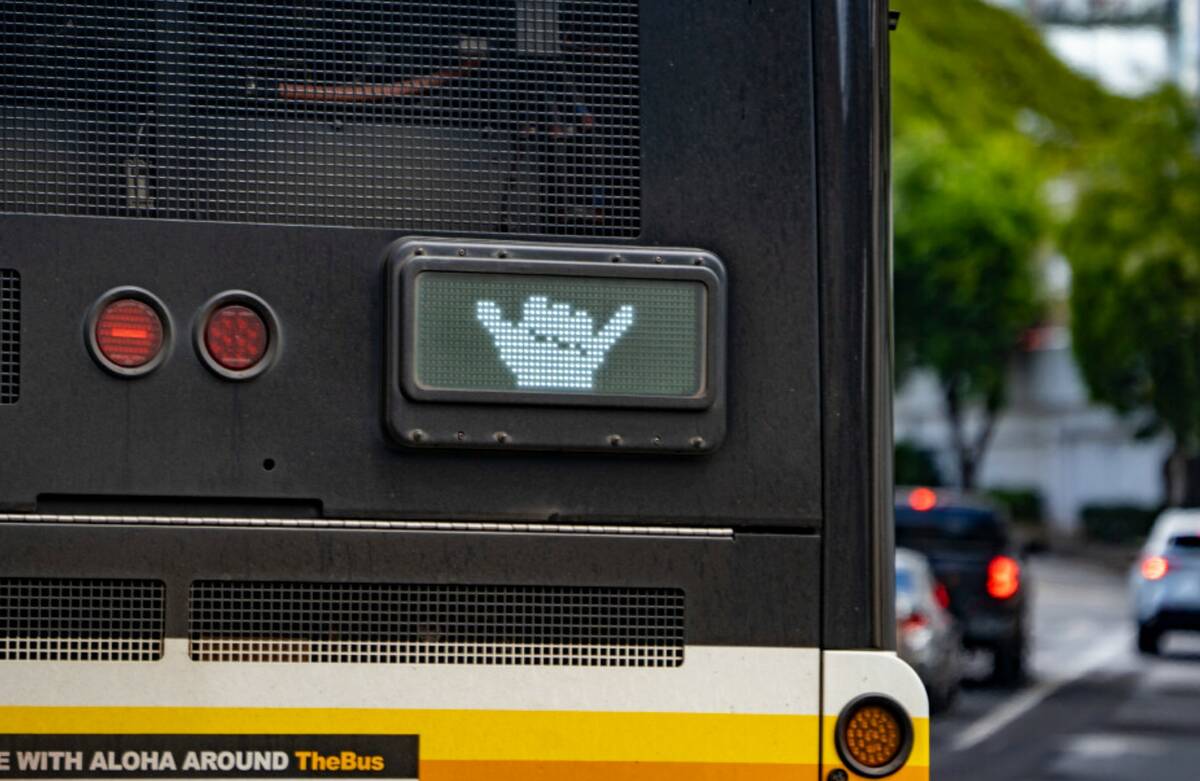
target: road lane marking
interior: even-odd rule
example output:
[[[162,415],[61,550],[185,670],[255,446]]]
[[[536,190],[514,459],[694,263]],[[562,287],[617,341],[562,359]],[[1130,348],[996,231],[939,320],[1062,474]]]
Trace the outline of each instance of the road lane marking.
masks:
[[[1117,759],[1134,754],[1146,756],[1155,756],[1164,755],[1169,749],[1169,742],[1160,738],[1142,737],[1108,733],[1089,733],[1072,737],[1063,749],[1063,753],[1070,754],[1089,759]]]
[[[985,741],[1038,705],[1061,688],[1079,679],[1111,661],[1128,649],[1132,640],[1132,633],[1123,630],[1078,659],[1078,665],[1069,674],[1043,681],[1030,688],[1015,694],[967,727],[956,737],[951,746],[951,751],[963,751],[974,747]]]

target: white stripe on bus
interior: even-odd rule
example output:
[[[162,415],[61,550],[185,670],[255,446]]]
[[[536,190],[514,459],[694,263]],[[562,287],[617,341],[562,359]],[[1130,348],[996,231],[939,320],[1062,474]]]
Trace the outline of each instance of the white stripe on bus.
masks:
[[[753,714],[816,714],[819,706],[819,650],[812,648],[685,646],[684,663],[678,667],[547,666],[450,664],[195,662],[188,657],[188,640],[167,638],[160,662],[0,661],[0,683],[6,705],[81,707],[98,706],[146,707],[163,706],[214,707],[483,709],[624,711]]]

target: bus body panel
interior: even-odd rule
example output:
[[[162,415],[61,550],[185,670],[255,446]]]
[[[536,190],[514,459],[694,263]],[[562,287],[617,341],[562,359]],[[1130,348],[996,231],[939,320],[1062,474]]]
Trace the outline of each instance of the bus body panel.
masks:
[[[894,778],[928,778],[928,708],[914,674],[894,657],[890,489],[887,0],[637,2],[633,0],[454,0],[297,4],[292,15],[255,2],[11,3],[0,12],[0,459],[0,774],[55,773],[29,764],[89,751],[87,769],[67,768],[62,777],[160,777],[176,771],[135,766],[156,751],[209,753],[197,776],[239,777],[233,750],[281,752],[288,764],[256,775],[460,779],[825,779],[843,769],[835,739],[839,715],[857,696],[885,695],[912,719],[912,752]],[[492,450],[416,448],[420,432],[389,431],[385,410],[398,302],[388,291],[388,248],[416,236],[456,242],[536,242],[548,256],[586,246],[622,249],[693,248],[720,260],[729,300],[724,339],[723,442],[684,455],[622,453],[622,431],[646,431],[661,417],[686,430],[687,409],[604,408],[610,452],[526,450],[503,403],[474,408],[455,445],[486,437]],[[120,376],[92,355],[89,315],[107,290],[142,287],[164,305],[166,359],[145,377]],[[271,366],[245,382],[212,370],[201,357],[207,302],[229,290],[256,295],[278,319]],[[517,406],[567,430],[601,405],[541,406],[527,399]],[[298,752],[335,758],[367,756],[367,767],[297,767]],[[288,76],[266,87],[246,64],[264,62]]]
[[[277,39],[262,31],[260,3],[148,3],[162,14],[79,0],[68,4],[15,4],[0,39],[25,64],[38,55],[47,74],[84,76],[56,43],[80,31],[134,53],[83,62],[113,72],[81,100],[47,93],[41,128],[63,134],[66,118],[84,112],[71,154],[85,155],[112,135],[123,149],[125,110],[149,111],[171,140],[150,180],[162,187],[215,185],[219,193],[185,200],[182,212],[96,207],[87,169],[75,180],[52,152],[30,152],[13,134],[38,107],[25,93],[39,94],[37,70],[17,68],[13,95],[0,90],[0,145],[18,157],[0,172],[17,194],[40,187],[0,215],[0,267],[21,274],[20,401],[0,406],[0,510],[137,513],[157,501],[163,514],[203,515],[205,502],[289,504],[302,513],[343,517],[606,523],[618,522],[818,529],[822,518],[819,289],[812,114],[811,12],[807,3],[734,4],[713,0],[676,4],[614,0],[483,0],[446,4],[439,20],[436,3],[385,3],[395,16],[337,3],[311,3],[265,21],[292,33]],[[560,245],[695,247],[722,258],[729,278],[728,354],[725,441],[704,456],[524,452],[509,412],[524,405],[479,405],[493,414],[492,425],[462,431],[467,440],[511,434],[509,451],[432,452],[405,446],[386,430],[383,413],[387,250],[395,241],[414,236],[527,240]],[[535,93],[536,56],[520,54],[518,10],[545,6],[561,16],[595,10],[596,52],[637,45],[637,92],[629,94],[615,69],[564,62],[560,67],[603,105],[638,103],[610,123],[595,109],[597,143],[637,147],[637,230],[556,222],[555,194],[532,197],[515,181],[511,198],[545,206],[543,224],[502,223],[492,232],[461,228],[477,180],[454,139],[459,125],[491,121],[494,135],[520,137],[528,109],[489,80],[403,102],[308,108],[248,99],[238,75],[256,35],[282,46],[280,62],[321,82],[375,78],[357,64],[368,41],[402,63],[409,56],[394,36],[450,53],[487,31],[489,57],[519,89]],[[112,377],[91,358],[84,334],[87,312],[106,290],[125,285],[143,287],[163,302],[174,325],[168,360],[144,378]],[[210,371],[196,355],[196,319],[211,296],[236,289],[257,295],[277,314],[282,347],[272,367],[250,381],[231,381]],[[425,187],[441,186],[442,197],[356,221],[353,207],[375,208],[367,182],[335,173],[397,167]],[[290,180],[299,188],[329,183],[336,206],[302,226],[256,217],[291,199]],[[251,119],[270,115],[288,168],[257,188],[241,182],[263,170],[254,150],[265,134]],[[443,133],[444,148],[403,138],[361,141],[354,132],[393,127]],[[537,155],[506,146],[495,170],[533,170]],[[426,43],[418,33],[461,21],[463,42]],[[544,406],[538,413],[566,428],[590,409]],[[608,434],[629,436],[621,422],[654,420],[663,411],[621,410]],[[219,194],[243,209],[245,224],[233,224],[223,210],[205,211]],[[489,102],[485,121],[457,108],[476,93]],[[598,166],[615,166],[633,155],[617,150],[598,155]],[[573,157],[547,155],[561,162],[563,178],[583,174]],[[333,19],[345,14],[354,35],[338,39]],[[635,9],[636,29],[613,9]],[[411,29],[382,29],[412,17]],[[71,192],[77,207],[64,207],[61,192]],[[313,137],[316,120],[333,130]]]
[[[549,779],[790,778],[810,776],[818,769],[818,654],[815,650],[688,646],[685,665],[671,670],[566,667],[196,663],[189,659],[186,640],[168,641],[162,661],[147,665],[131,663],[8,663],[2,669],[6,704],[0,711],[0,751],[18,751],[29,734],[62,735],[56,750],[83,751],[85,769],[96,752],[82,736],[110,736],[92,743],[119,752],[141,750],[138,739],[147,735],[292,735],[417,736],[420,779],[545,778]],[[298,770],[295,752],[304,749],[300,737],[289,752],[289,771]],[[171,749],[180,768],[186,759],[183,740]]]

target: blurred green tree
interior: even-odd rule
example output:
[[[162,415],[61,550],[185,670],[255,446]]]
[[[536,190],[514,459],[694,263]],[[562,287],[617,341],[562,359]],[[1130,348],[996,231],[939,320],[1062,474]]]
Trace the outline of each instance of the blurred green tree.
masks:
[[[974,489],[976,473],[991,438],[997,414],[1003,405],[1006,373],[1022,334],[1040,319],[1035,263],[1046,220],[1039,192],[1041,178],[1026,149],[1003,135],[981,138],[970,149],[950,144],[931,130],[923,142],[915,138],[895,149],[894,272],[896,355],[899,376],[918,366],[933,370],[940,384],[957,459],[961,488]],[[969,407],[979,410],[978,425],[968,425]]]
[[[1070,69],[1048,49],[1037,30],[1015,14],[978,0],[892,0],[891,6],[901,12],[900,28],[890,38],[892,53],[892,103],[897,144],[906,144],[912,131],[922,135],[931,124],[941,130],[943,143],[971,147],[983,135],[1007,134],[1014,144],[1026,144],[1037,154],[1039,167],[1051,173],[1072,169],[1088,158],[1090,144],[1106,135],[1135,105],[1135,101],[1110,94],[1094,81]]]
[[[1133,101],[1111,95],[1093,81],[1073,71],[1049,51],[1038,32],[1018,16],[977,0],[893,0],[892,6],[901,12],[900,29],[891,37],[894,128],[895,333],[899,376],[916,367],[931,368],[940,382],[962,486],[971,490],[1003,402],[1007,369],[1024,331],[1044,318],[1036,280],[1037,255],[1050,239],[1053,223],[1040,195],[1046,181],[1073,172],[1089,158],[1093,146],[1135,105]]]
[[[912,442],[899,441],[894,446],[894,479],[897,486],[911,485],[916,486],[938,487],[945,484],[937,464],[935,454],[930,450]]]
[[[1149,411],[1155,416],[1144,432],[1166,429],[1173,435],[1175,444],[1164,471],[1168,501],[1175,506],[1195,498],[1195,486],[1188,486],[1188,462],[1200,447],[1200,157],[1197,146],[1200,130],[1195,110],[1179,93],[1168,90],[1151,97],[1115,135],[1083,180],[1073,217],[1065,225],[1060,243],[1073,268],[1071,318],[1074,348],[1086,381],[1094,397],[1123,411]]]

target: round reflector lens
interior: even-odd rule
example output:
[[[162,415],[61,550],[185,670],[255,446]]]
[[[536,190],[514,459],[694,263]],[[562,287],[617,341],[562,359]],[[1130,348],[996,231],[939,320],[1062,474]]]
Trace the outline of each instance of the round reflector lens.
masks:
[[[205,327],[204,344],[209,354],[218,365],[228,370],[238,372],[253,368],[262,361],[267,352],[270,340],[267,324],[259,314],[249,307],[239,304],[227,304],[219,307],[212,312]]]
[[[119,298],[106,304],[96,318],[94,329],[96,348],[103,359],[113,365],[122,369],[137,369],[148,366],[162,352],[164,329],[162,319],[155,309],[141,300],[130,298]]]
[[[876,769],[884,767],[893,761],[900,752],[904,741],[903,730],[897,718],[887,709],[879,705],[867,705],[852,713],[846,724],[844,736],[847,753],[858,763],[868,768]]]

